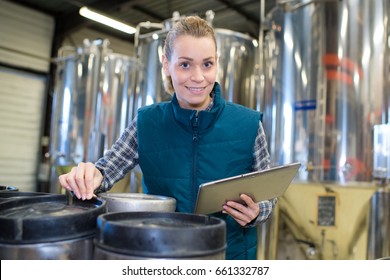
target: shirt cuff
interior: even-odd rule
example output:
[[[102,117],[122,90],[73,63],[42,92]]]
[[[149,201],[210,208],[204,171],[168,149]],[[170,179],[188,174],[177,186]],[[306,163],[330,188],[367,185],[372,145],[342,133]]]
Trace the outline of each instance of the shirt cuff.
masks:
[[[268,220],[271,215],[273,209],[277,202],[277,198],[275,198],[273,199],[259,202],[259,206],[260,210],[258,217],[256,218],[245,226],[246,227],[253,227],[265,222],[266,221]]]

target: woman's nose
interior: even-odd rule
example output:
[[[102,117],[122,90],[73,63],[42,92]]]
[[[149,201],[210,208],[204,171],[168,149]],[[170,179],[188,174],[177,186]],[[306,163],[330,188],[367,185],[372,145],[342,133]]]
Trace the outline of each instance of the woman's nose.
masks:
[[[191,77],[192,80],[195,81],[200,82],[198,81],[203,81],[204,79],[203,70],[198,67],[196,67],[193,71]]]

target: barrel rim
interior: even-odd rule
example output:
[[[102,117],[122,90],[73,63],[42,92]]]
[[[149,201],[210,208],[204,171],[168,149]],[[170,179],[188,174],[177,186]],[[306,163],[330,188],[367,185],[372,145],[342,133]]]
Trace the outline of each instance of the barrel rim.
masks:
[[[75,198],[71,200],[65,195],[50,195],[48,196],[39,196],[28,198],[20,198],[0,203],[0,242],[11,244],[23,244],[45,242],[50,241],[50,242],[87,236],[91,234],[96,234],[96,226],[97,216],[106,212],[106,203],[104,200],[95,198],[90,200],[79,200]],[[27,208],[36,205],[46,203],[58,203],[66,205],[73,205],[78,208],[86,209],[86,211],[76,213],[65,213],[65,215],[48,215],[29,217],[8,217],[6,211],[14,209],[18,207],[23,207]]]
[[[141,211],[137,212],[113,212],[100,215],[97,220],[97,231],[95,244],[111,251],[116,251],[128,255],[158,256],[171,257],[184,254],[184,252],[192,251],[196,255],[206,252],[211,252],[222,250],[226,247],[226,222],[222,219],[213,216],[175,212],[162,212]],[[168,224],[160,227],[153,224],[142,224],[142,221],[149,219],[153,220],[166,219],[171,219]],[[195,227],[185,225],[178,227],[174,225],[174,221],[181,221],[190,223],[194,223]],[[133,225],[125,222],[133,219],[140,222]],[[172,221],[172,227],[169,226]]]
[[[145,198],[146,201],[150,200],[154,200],[164,202],[176,202],[176,199],[172,197],[164,196],[160,195],[156,195],[140,193],[101,193],[97,195],[103,199],[112,200],[126,200],[130,198]]]

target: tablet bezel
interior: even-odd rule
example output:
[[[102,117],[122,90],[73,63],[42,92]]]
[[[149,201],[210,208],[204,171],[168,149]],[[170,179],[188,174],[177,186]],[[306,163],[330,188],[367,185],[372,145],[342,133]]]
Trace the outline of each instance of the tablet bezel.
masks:
[[[285,192],[297,173],[301,165],[300,163],[296,162],[294,163],[278,166],[263,170],[256,171],[231,177],[213,181],[202,184],[199,187],[197,199],[194,211],[195,214],[209,214],[221,211],[223,204],[230,200],[241,202],[239,195],[244,193],[250,196],[256,202],[258,202],[282,196]]]

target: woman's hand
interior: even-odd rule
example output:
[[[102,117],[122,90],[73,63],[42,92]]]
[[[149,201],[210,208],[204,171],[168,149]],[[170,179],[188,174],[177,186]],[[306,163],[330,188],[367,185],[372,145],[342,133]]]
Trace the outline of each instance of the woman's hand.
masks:
[[[229,214],[231,216],[242,226],[245,226],[250,223],[255,219],[257,218],[260,212],[260,209],[258,203],[254,202],[251,197],[245,194],[241,194],[240,197],[245,203],[245,204],[240,203],[232,201],[225,202],[227,203],[223,205],[223,213]]]
[[[59,176],[59,181],[62,187],[70,191],[73,191],[77,198],[84,200],[94,197],[94,192],[100,185],[103,179],[101,172],[97,169],[93,163],[89,162],[85,163],[79,163],[77,167],[73,167],[69,173],[65,174]]]

